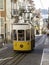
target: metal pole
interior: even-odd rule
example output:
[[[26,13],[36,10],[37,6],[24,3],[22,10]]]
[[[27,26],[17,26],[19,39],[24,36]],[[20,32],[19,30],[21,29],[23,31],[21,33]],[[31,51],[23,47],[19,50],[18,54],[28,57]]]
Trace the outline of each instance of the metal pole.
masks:
[[[5,25],[5,44],[7,42],[6,37],[6,22]]]

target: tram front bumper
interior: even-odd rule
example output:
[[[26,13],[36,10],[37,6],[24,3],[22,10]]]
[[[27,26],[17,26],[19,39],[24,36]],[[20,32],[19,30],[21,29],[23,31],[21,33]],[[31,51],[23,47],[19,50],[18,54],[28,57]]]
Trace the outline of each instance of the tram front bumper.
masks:
[[[31,42],[29,41],[17,41],[19,42],[15,41],[13,43],[13,50],[22,51],[26,51],[31,50]]]

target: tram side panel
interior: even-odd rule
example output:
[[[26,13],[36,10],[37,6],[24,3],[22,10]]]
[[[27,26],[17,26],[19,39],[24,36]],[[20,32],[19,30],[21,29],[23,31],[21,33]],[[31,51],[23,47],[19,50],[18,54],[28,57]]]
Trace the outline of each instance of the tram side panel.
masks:
[[[31,32],[31,49],[34,49],[35,45],[35,38],[34,29],[32,27]]]

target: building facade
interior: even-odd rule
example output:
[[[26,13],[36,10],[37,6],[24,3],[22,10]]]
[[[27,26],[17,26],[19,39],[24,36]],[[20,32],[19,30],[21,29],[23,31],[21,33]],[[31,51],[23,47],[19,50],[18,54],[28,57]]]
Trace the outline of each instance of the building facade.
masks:
[[[18,16],[19,13],[20,11],[19,10],[20,8],[24,8],[23,6],[25,6],[26,9],[26,6],[29,6],[29,3],[31,3],[34,6],[30,0],[6,0],[6,24],[7,24],[7,27],[6,28],[7,28],[6,35],[9,40],[11,38],[11,30],[12,30],[11,24],[12,25],[15,21],[15,17]],[[28,1],[29,1],[29,2]],[[28,4],[27,4],[28,3]],[[18,12],[19,11],[19,12]],[[16,20],[17,21],[17,20]]]
[[[6,16],[6,0],[0,0],[0,35],[3,34],[5,38],[5,28]]]
[[[19,8],[21,8],[21,7],[23,8],[22,6],[25,6],[27,8],[26,6],[29,6],[29,3],[32,4],[32,7],[34,7],[34,5],[31,0],[22,0],[22,1],[21,0],[0,0],[0,34],[4,34],[4,37],[6,37],[7,39],[11,39],[11,30],[12,30],[12,27],[11,27],[15,20],[16,15],[18,15],[18,12],[15,11],[19,10]],[[25,5],[27,5],[25,6]],[[24,2],[23,2],[24,1]]]
[[[13,23],[15,19],[13,18],[11,18],[11,4],[12,0],[6,0],[6,26],[7,24],[6,31],[6,37],[9,41],[11,38],[11,33],[12,27],[11,26]]]

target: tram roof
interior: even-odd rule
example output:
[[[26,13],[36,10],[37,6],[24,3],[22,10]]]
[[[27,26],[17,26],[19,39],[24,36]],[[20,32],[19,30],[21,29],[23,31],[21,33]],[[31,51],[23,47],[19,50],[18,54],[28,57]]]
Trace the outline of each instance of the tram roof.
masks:
[[[24,23],[20,24],[22,23],[14,23],[13,25],[12,23],[12,28],[16,30],[24,30],[32,28],[31,27],[31,25],[27,23],[28,24]]]
[[[31,25],[28,23],[14,23],[11,25]]]

